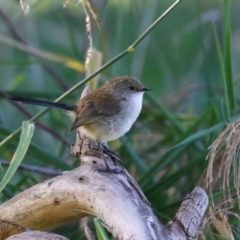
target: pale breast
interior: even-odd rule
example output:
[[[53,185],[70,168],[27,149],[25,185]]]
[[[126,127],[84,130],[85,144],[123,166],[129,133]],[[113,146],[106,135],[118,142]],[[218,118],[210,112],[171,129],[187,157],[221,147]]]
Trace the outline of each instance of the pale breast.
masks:
[[[105,135],[106,141],[110,141],[118,138],[122,136],[127,132],[128,132],[139,115],[142,107],[142,104],[143,92],[137,92],[139,93],[134,93],[131,98],[127,101],[127,100],[122,101],[123,109],[121,112],[110,121],[108,126],[112,130]]]
[[[82,131],[89,137],[98,141],[111,141],[116,139],[122,136],[127,132],[128,132],[133,124],[136,120],[140,113],[142,106],[142,104],[143,92],[139,92],[132,94],[130,98],[127,101],[126,99],[121,101],[122,107],[122,111],[112,117],[107,117],[97,122],[95,122],[88,124],[82,126]]]

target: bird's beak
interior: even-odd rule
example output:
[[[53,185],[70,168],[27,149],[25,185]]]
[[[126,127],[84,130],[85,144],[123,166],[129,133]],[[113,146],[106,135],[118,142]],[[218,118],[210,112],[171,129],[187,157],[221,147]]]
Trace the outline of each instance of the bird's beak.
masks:
[[[142,91],[146,92],[144,91],[151,91],[151,89],[143,87],[142,90]]]

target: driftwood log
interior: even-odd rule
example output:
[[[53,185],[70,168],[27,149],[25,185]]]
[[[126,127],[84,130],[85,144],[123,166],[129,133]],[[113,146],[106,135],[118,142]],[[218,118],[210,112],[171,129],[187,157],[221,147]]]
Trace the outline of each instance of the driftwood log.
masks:
[[[72,148],[72,153],[81,159],[81,166],[75,169],[53,178],[38,184],[22,192],[0,206],[0,240],[7,239],[67,239],[58,235],[45,232],[72,221],[77,220],[88,215],[97,216],[112,235],[115,239],[130,240],[146,240],[151,239],[178,240],[195,239],[195,237],[208,204],[208,199],[206,194],[202,188],[196,187],[184,200],[174,219],[166,227],[161,223],[154,214],[148,201],[138,185],[132,177],[117,161],[113,161],[115,156],[107,151],[104,155],[109,165],[116,173],[103,172],[99,169],[105,169],[105,165],[101,154],[97,148],[97,143],[83,135],[80,127],[77,131],[76,143]]]

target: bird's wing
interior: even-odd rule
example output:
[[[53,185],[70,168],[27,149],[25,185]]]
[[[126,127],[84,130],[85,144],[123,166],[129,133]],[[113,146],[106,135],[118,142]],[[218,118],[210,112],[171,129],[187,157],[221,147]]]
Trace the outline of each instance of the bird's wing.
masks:
[[[120,113],[121,109],[120,102],[116,101],[116,99],[114,99],[114,97],[109,94],[105,94],[100,97],[98,95],[95,99],[88,96],[87,94],[86,98],[81,100],[79,105],[77,109],[77,117],[74,122],[71,129],[72,130],[83,125],[94,122],[98,121],[106,117],[110,117],[116,115],[119,111]],[[114,103],[114,108],[113,105],[113,101]]]

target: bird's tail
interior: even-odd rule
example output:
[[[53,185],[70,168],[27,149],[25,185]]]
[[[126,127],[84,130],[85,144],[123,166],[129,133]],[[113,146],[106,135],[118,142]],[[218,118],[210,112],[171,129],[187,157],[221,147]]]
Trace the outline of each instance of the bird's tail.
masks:
[[[29,98],[21,97],[9,97],[10,100],[27,104],[42,106],[52,108],[56,108],[65,110],[74,111],[76,109],[76,105],[69,105],[58,103],[52,102],[41,100]]]

